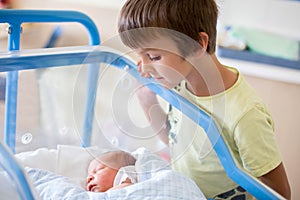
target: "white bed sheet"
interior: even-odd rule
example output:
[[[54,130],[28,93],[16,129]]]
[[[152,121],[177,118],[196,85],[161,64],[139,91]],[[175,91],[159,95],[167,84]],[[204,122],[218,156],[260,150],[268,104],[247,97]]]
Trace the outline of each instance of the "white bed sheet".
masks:
[[[206,199],[194,182],[181,173],[176,172],[171,169],[168,163],[160,158],[155,154],[144,148],[140,148],[132,153],[137,159],[136,168],[138,183],[132,185],[121,189],[108,191],[103,193],[85,192],[83,181],[86,177],[86,168],[90,160],[99,154],[100,150],[96,148],[83,149],[77,147],[61,146],[56,150],[38,149],[40,150],[28,154],[16,155],[16,156],[23,166],[26,166],[26,171],[36,190],[41,199],[91,199],[161,199],[186,199],[190,200],[197,199]],[[44,160],[47,160],[47,164],[50,160],[54,163],[50,165],[45,164]],[[32,160],[39,161],[33,164]],[[41,168],[32,168],[37,166]]]
[[[56,149],[40,148],[34,151],[25,152],[17,154],[15,156],[22,166],[25,167],[35,168],[42,169],[52,172],[56,174],[65,176],[71,179],[75,183],[84,186],[86,180],[87,172],[87,168],[90,161],[98,155],[103,152],[108,150],[102,149],[97,148],[99,147],[94,147],[82,148],[77,146],[63,145],[58,145]]]

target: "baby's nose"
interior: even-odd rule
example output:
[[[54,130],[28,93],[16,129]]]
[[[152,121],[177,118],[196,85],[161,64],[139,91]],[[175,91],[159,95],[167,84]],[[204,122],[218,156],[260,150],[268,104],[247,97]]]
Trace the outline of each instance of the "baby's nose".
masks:
[[[87,178],[86,182],[88,183],[94,179],[95,178],[91,175],[88,175]]]

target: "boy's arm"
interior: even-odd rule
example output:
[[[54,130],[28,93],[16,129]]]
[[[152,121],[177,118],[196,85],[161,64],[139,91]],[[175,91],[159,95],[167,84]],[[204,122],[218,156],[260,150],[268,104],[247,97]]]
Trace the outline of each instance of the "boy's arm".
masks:
[[[158,101],[156,95],[150,89],[145,86],[142,86],[137,92],[137,96],[139,100],[141,107],[142,107],[147,119],[151,126],[153,130],[159,137],[164,143],[168,145],[168,138],[169,128],[167,119],[167,115],[163,110]]]
[[[263,104],[256,104],[254,108],[247,111],[247,113],[241,118],[239,120],[238,124],[235,128],[235,143],[239,150],[239,155],[243,163],[243,167],[247,169],[250,173],[257,177],[264,183],[287,199],[290,199],[290,189],[287,176],[284,167],[282,163],[282,157],[277,146],[275,137],[274,132],[274,126],[272,118],[270,114],[266,109]]]
[[[268,173],[258,178],[261,180],[261,181],[276,191],[288,200],[291,199],[291,193],[290,188],[285,170],[282,162],[281,164],[274,169]]]

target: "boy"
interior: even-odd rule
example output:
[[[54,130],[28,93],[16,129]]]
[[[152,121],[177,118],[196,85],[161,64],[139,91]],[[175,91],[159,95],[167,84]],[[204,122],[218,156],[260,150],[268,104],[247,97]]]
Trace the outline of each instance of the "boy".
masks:
[[[218,13],[217,4],[212,0],[128,0],[121,9],[118,27],[121,39],[125,45],[129,47],[139,55],[140,59],[138,63],[140,74],[145,77],[151,77],[164,87],[170,89],[175,88],[180,94],[205,111],[213,115],[222,129],[222,135],[230,147],[237,162],[246,170],[286,198],[290,200],[290,188],[280,154],[275,141],[273,122],[270,115],[262,101],[245,81],[237,69],[224,66],[219,62],[215,54],[216,40],[216,28]],[[169,145],[172,159],[172,165],[174,169],[184,173],[196,182],[207,198],[223,199],[232,198],[248,199],[250,195],[230,179],[226,174],[210,144],[203,129],[195,126],[187,120],[175,108],[171,108],[168,115],[161,109],[155,95],[148,88],[144,87],[138,91],[138,97],[146,115],[153,129],[158,134],[162,141]]]

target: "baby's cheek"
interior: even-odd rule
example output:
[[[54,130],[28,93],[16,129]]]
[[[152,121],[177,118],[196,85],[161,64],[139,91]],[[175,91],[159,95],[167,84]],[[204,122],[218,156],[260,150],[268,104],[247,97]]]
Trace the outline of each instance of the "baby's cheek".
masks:
[[[100,190],[102,190],[99,192],[104,192],[112,187],[113,187],[113,181],[115,180],[111,180],[113,179],[109,176],[100,176],[102,177],[98,177],[97,180],[94,181],[97,181],[97,184]]]

